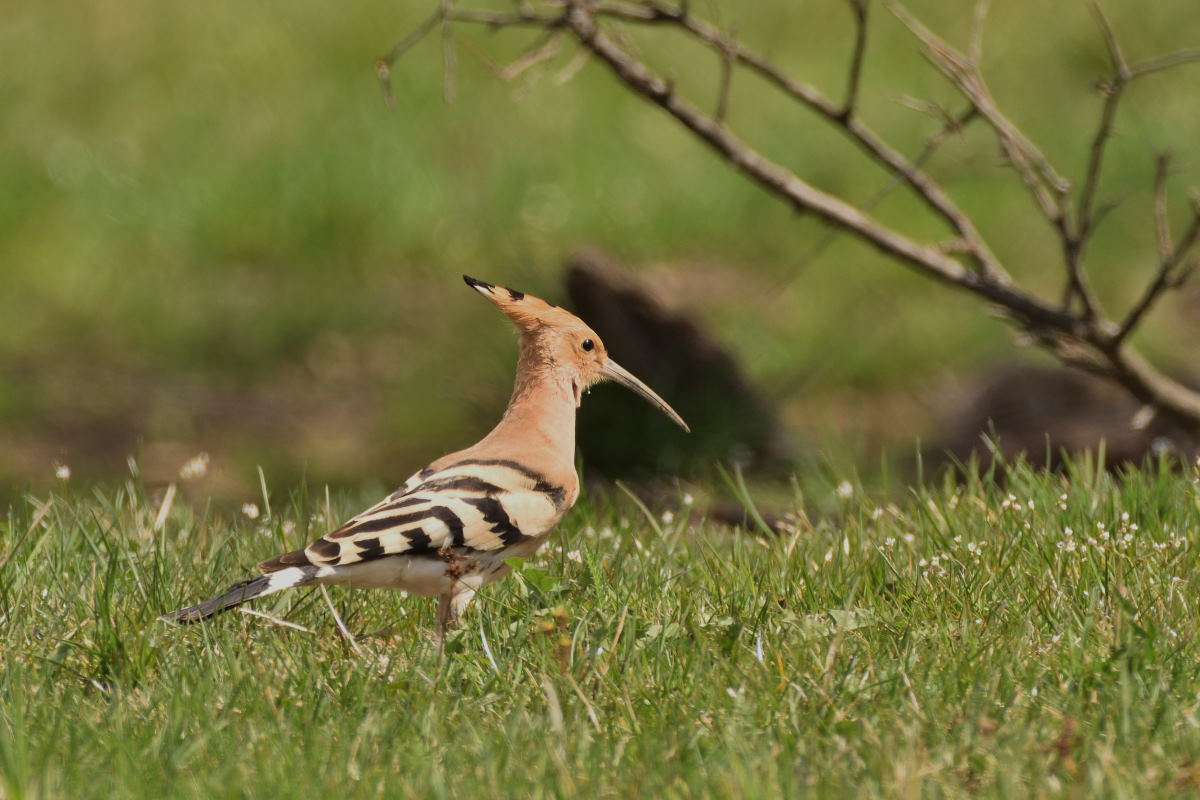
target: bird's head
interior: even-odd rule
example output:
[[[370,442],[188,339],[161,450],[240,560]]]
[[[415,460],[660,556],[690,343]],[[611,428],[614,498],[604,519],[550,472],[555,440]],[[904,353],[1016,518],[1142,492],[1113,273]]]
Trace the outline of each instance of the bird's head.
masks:
[[[530,359],[525,366],[560,380],[572,388],[577,406],[584,390],[596,383],[610,379],[630,389],[658,408],[685,431],[690,430],[684,421],[667,403],[645,384],[610,358],[600,337],[579,318],[568,311],[529,294],[484,282],[464,275],[464,281],[505,313],[521,335],[523,358]]]

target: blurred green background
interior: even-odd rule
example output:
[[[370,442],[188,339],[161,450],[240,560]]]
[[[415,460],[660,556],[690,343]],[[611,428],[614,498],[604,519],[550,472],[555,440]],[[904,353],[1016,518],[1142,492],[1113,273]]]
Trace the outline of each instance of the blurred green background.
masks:
[[[393,70],[395,108],[386,107],[373,60],[429,13],[434,3],[91,0],[45,0],[9,7],[0,30],[0,317],[0,480],[10,487],[48,483],[59,461],[84,478],[124,474],[130,454],[164,480],[199,451],[211,453],[214,490],[256,486],[258,464],[275,480],[395,482],[429,458],[485,432],[507,400],[516,345],[506,323],[460,283],[462,271],[562,301],[562,263],[574,250],[591,245],[613,253],[703,322],[731,351],[812,451],[848,452],[866,460],[934,434],[949,397],[995,362],[1045,358],[1013,347],[1012,333],[975,302],[911,274],[846,237],[810,259],[825,230],[743,180],[657,110],[627,94],[594,62],[563,86],[554,79],[573,54],[569,47],[543,71],[503,84],[492,73],[530,43],[529,32],[456,28],[456,102],[443,103],[441,46],[436,34],[411,50]],[[994,3],[986,29],[984,69],[997,98],[1066,175],[1080,176],[1101,103],[1094,81],[1108,71],[1106,53],[1085,3]],[[1109,308],[1126,308],[1153,266],[1150,190],[1156,151],[1174,151],[1173,218],[1182,223],[1185,187],[1199,183],[1200,66],[1187,66],[1132,87],[1118,122],[1101,194],[1125,198],[1096,238],[1088,262]],[[943,147],[930,168],[976,218],[992,246],[1022,282],[1055,295],[1061,282],[1056,243],[981,125]],[[818,186],[860,203],[889,180],[827,126],[744,74],[736,77],[729,121],[750,140]],[[795,75],[841,97],[853,27],[844,1],[692,3]],[[903,151],[914,154],[940,121],[912,109],[912,97],[958,111],[963,103],[883,6],[874,5],[862,100],[862,115]],[[1200,43],[1195,0],[1104,2],[1131,61]],[[710,109],[717,63],[669,30],[627,30],[630,44]],[[1136,341],[1169,370],[1195,367],[1197,297],[1181,294],[1167,301]],[[908,6],[933,28],[963,46],[970,31],[971,5],[924,0]],[[945,234],[900,190],[877,210],[885,222],[933,240]]]

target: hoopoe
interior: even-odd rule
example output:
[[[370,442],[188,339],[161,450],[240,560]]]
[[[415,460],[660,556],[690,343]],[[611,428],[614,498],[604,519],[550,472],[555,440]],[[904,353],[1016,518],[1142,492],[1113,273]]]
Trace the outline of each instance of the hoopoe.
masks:
[[[574,464],[576,410],[587,387],[608,378],[643,396],[686,431],[688,427],[681,417],[649,387],[608,357],[601,339],[578,317],[537,297],[464,276],[464,281],[504,312],[518,330],[520,339],[515,384],[507,409],[497,426],[475,445],[437,459],[411,477],[390,496],[304,548],[259,563],[261,575],[235,584],[223,593],[201,603],[163,615],[163,619],[185,623],[196,622],[257,597],[296,587],[321,584],[401,589],[414,595],[439,597],[435,637],[439,647],[479,587],[503,577],[510,569],[504,559],[529,556],[538,550],[578,496],[579,483]]]

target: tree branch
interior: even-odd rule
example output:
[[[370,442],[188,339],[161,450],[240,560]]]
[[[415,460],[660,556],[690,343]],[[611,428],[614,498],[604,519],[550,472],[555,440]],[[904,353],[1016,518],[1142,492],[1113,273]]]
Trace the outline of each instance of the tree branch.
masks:
[[[862,122],[858,107],[866,40],[866,0],[849,0],[856,15],[856,39],[848,69],[846,101],[837,105],[815,88],[784,74],[773,63],[691,14],[686,4],[671,7],[658,0],[636,3],[599,0],[556,0],[562,13],[543,15],[521,2],[512,13],[457,9],[448,3],[380,60],[381,70],[439,23],[471,22],[493,27],[526,26],[568,33],[633,93],[658,106],[740,172],[771,193],[853,235],[919,273],[988,301],[1063,362],[1112,379],[1145,403],[1200,429],[1200,394],[1167,377],[1125,346],[1125,340],[1165,290],[1178,286],[1192,270],[1183,266],[1200,235],[1200,199],[1193,197],[1193,219],[1173,247],[1166,219],[1166,162],[1160,159],[1155,184],[1155,222],[1159,249],[1156,275],[1119,326],[1107,318],[1087,283],[1081,262],[1085,243],[1111,204],[1096,203],[1107,141],[1111,138],[1121,91],[1131,80],[1200,59],[1200,50],[1185,50],[1129,66],[1103,11],[1093,7],[1114,67],[1073,214],[1069,203],[1070,185],[1038,149],[1001,111],[979,72],[986,1],[977,6],[968,57],[954,49],[893,2],[888,6],[915,36],[931,63],[952,81],[971,104],[968,110],[928,140],[922,151],[910,161]],[[987,246],[972,220],[922,167],[939,143],[976,116],[985,119],[1041,212],[1053,225],[1061,240],[1070,291],[1062,304],[1040,298],[1017,286]],[[750,71],[839,128],[873,160],[888,169],[891,183],[860,207],[818,189],[742,140],[725,122],[735,65]],[[723,64],[715,113],[710,117],[603,29],[606,18],[634,24],[672,24],[717,53]],[[883,195],[902,182],[958,236],[945,248],[923,243],[881,223],[868,213]],[[965,264],[951,253],[966,253],[970,264]],[[1074,311],[1070,300],[1078,299],[1082,309]]]
[[[1140,323],[1145,315],[1167,290],[1181,287],[1195,268],[1194,264],[1184,267],[1186,257],[1200,236],[1200,196],[1193,192],[1191,199],[1192,205],[1192,220],[1176,246],[1172,246],[1167,217],[1165,190],[1166,185],[1168,160],[1165,155],[1159,157],[1155,182],[1155,207],[1156,229],[1160,258],[1154,277],[1126,316],[1112,340],[1112,346],[1118,347]]]
[[[915,168],[920,169],[930,160],[940,145],[953,135],[960,133],[965,126],[978,117],[978,111],[973,105],[955,118],[945,113],[943,127],[927,139],[919,153],[911,160]],[[835,242],[844,231],[834,228],[829,231],[809,252],[798,261],[796,267],[797,273],[817,258]],[[868,212],[872,211],[896,188],[906,182],[907,176],[897,173],[868,199],[861,204],[862,209]]]
[[[735,42],[728,42],[718,29],[688,13],[685,6],[673,7],[664,5],[657,0],[649,0],[631,9],[602,4],[591,7],[596,16],[614,16],[632,22],[676,25],[713,49],[730,54],[735,61],[830,122],[839,126],[875,161],[894,175],[902,175],[906,183],[925,204],[946,222],[957,236],[968,245],[970,255],[977,269],[994,280],[1009,282],[1009,278],[971,220],[935,181],[886,142],[857,116],[844,117],[841,108],[812,86],[789,77],[763,56]]]
[[[862,66],[865,54],[867,39],[867,28],[868,0],[847,0],[853,13],[855,25],[855,41],[850,64],[846,97],[839,115],[847,121],[854,113],[860,87]]]

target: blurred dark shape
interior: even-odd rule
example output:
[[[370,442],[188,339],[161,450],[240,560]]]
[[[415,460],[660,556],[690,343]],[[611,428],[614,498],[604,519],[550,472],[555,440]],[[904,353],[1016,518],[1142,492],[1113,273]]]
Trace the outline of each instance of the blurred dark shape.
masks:
[[[592,393],[580,409],[577,439],[586,470],[612,478],[660,473],[687,474],[709,469],[714,461],[737,460],[746,470],[779,471],[788,466],[789,449],[776,412],[748,380],[731,355],[692,319],[661,304],[640,281],[617,261],[601,253],[587,250],[569,259],[566,282],[572,309],[601,336],[612,358],[646,382],[680,413],[694,432],[685,434],[654,408],[630,392],[607,386]]]
[[[1141,464],[1147,457],[1171,451],[1192,458],[1200,447],[1196,433],[1164,414],[1152,414],[1124,390],[1111,382],[1072,370],[1021,365],[1001,366],[982,377],[968,390],[958,411],[946,414],[943,435],[924,453],[925,463],[937,465],[955,461],[964,464],[974,455],[985,469],[993,457],[983,438],[993,436],[1005,460],[1012,460],[1022,452],[1031,464],[1057,470],[1062,467],[1064,455],[1098,450],[1103,443],[1108,468]]]

